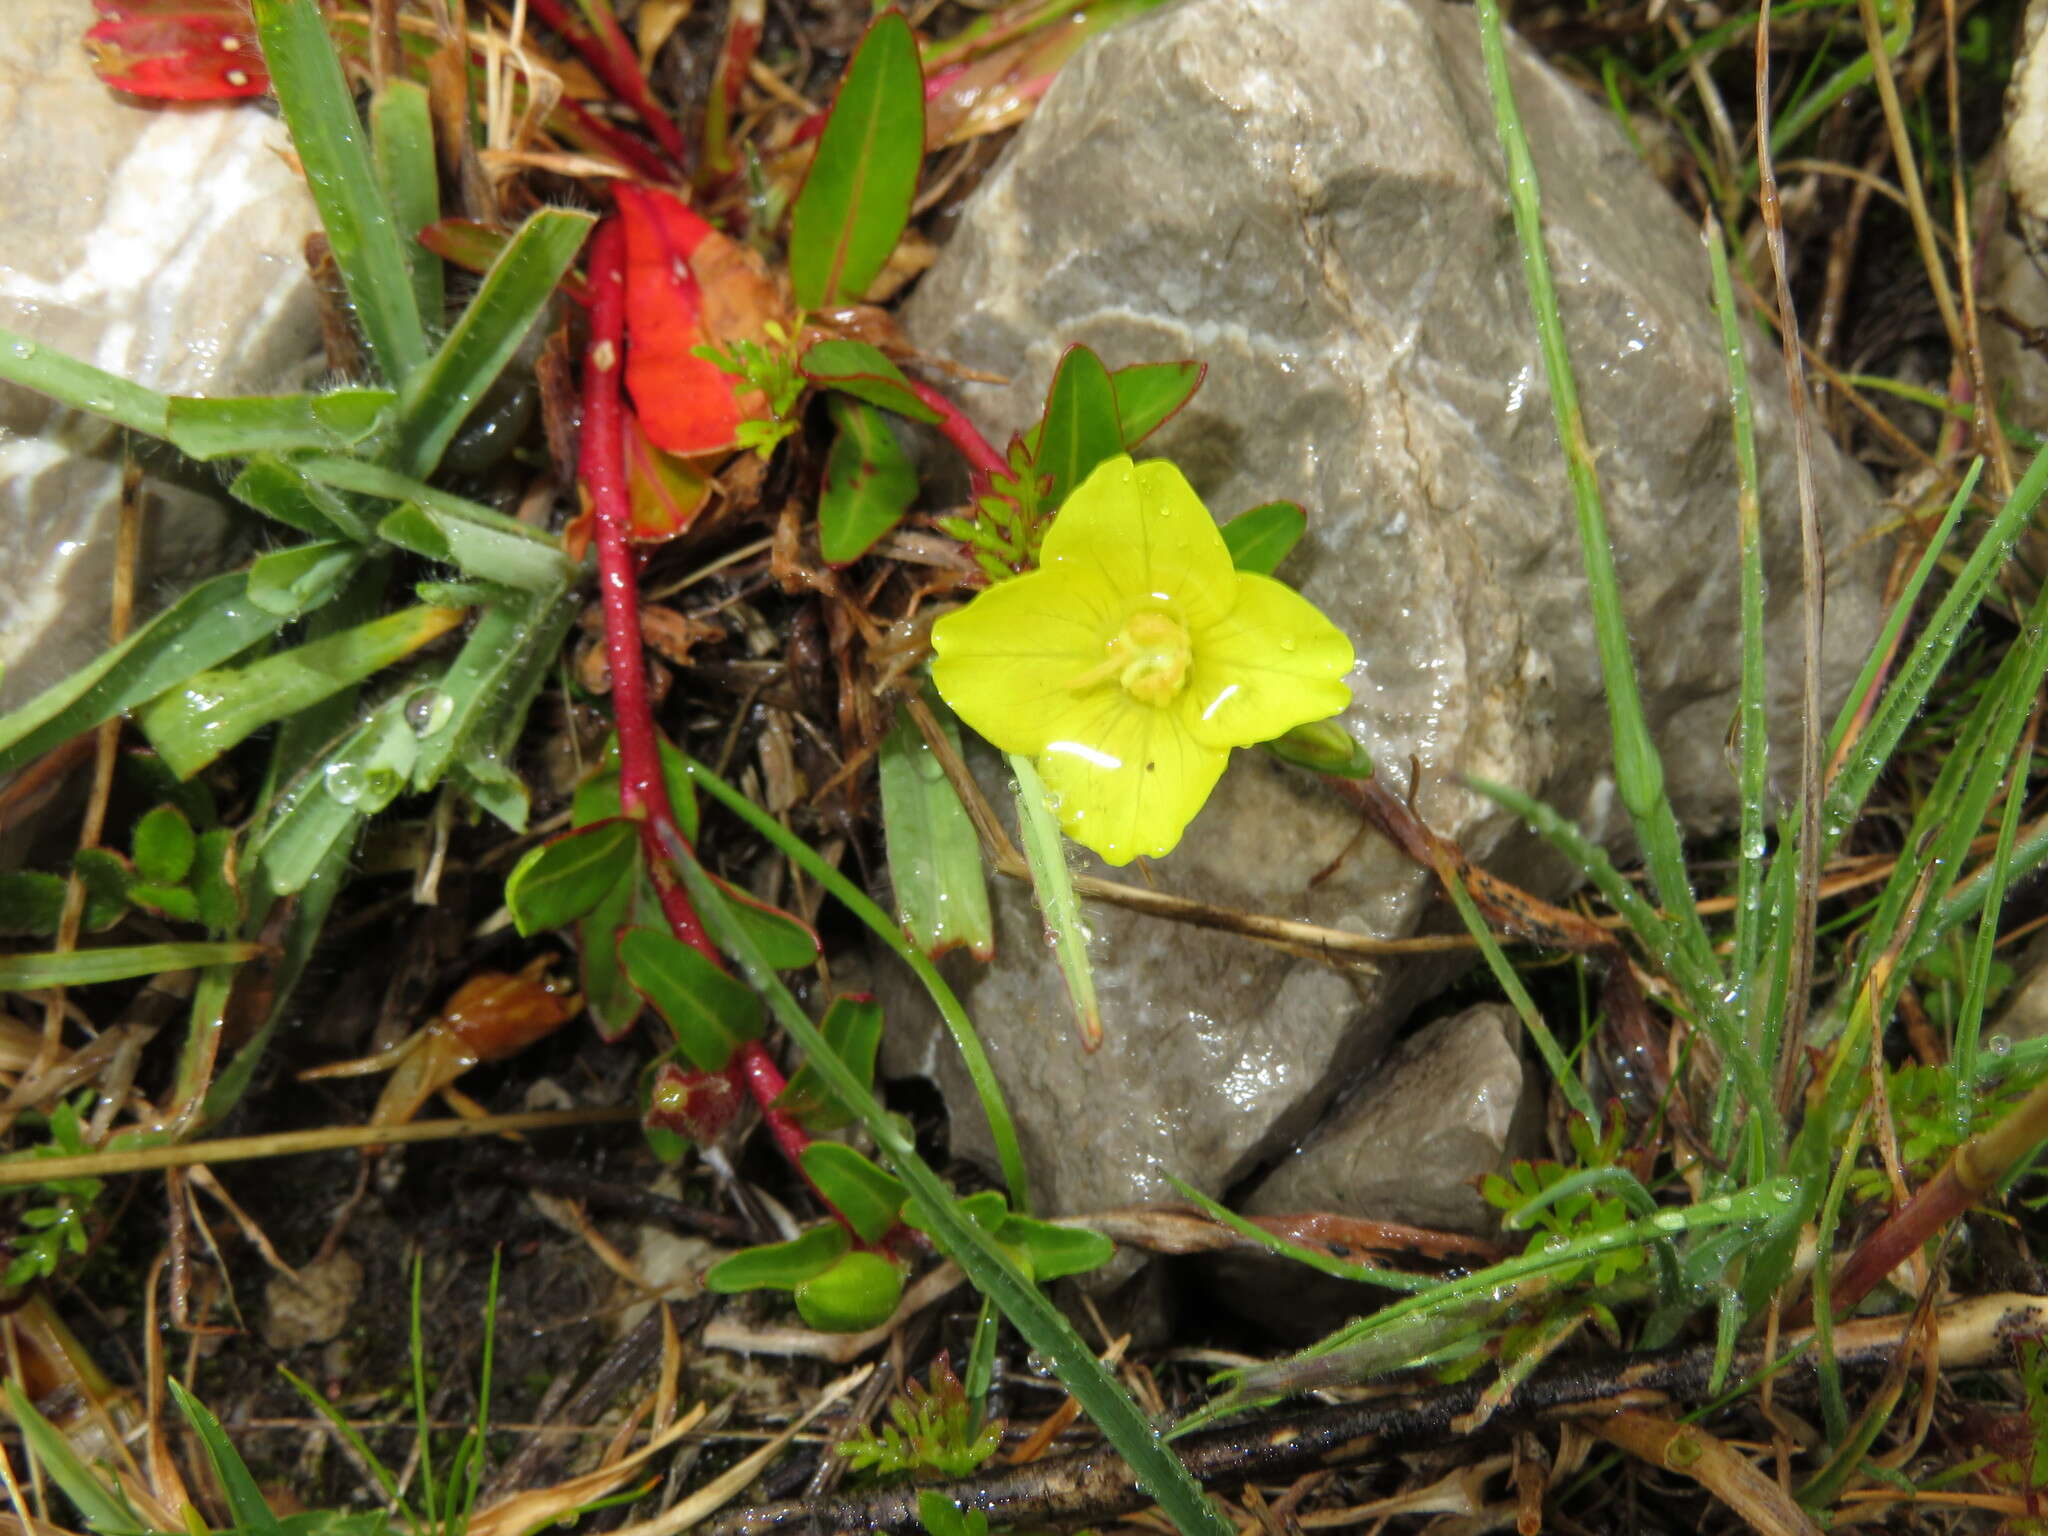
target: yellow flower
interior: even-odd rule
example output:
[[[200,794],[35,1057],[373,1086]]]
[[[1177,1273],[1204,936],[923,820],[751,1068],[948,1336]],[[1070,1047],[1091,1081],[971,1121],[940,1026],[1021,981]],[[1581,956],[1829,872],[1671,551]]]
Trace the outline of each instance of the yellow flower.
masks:
[[[1003,751],[1034,758],[1066,834],[1114,864],[1170,852],[1219,779],[1232,747],[1256,744],[1347,707],[1351,695],[1342,679],[1355,663],[1349,639],[1304,598],[1276,579],[1237,571],[1213,518],[1173,464],[1120,457],[1102,463],[1062,506],[1044,539],[1039,569],[991,588],[933,626],[934,682],[961,719]]]

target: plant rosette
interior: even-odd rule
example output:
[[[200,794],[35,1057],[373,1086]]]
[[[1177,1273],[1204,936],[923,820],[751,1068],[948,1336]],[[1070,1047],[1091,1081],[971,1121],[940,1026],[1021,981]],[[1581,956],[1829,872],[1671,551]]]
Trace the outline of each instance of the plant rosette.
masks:
[[[1065,834],[1115,865],[1171,851],[1213,790],[1234,747],[1252,746],[1343,710],[1352,699],[1344,678],[1356,661],[1351,641],[1308,601],[1278,579],[1238,570],[1214,519],[1174,464],[1108,458],[1066,499],[1045,537],[1038,569],[989,589],[933,626],[933,682],[960,718],[1002,751],[1033,758]]]

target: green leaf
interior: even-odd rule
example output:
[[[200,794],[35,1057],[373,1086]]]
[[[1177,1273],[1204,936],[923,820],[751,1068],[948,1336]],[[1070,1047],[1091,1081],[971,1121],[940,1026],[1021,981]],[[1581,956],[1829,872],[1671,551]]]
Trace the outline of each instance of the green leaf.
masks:
[[[738,923],[748,930],[754,942],[777,970],[800,969],[814,964],[821,950],[815,932],[799,918],[754,897],[728,882],[718,882]],[[727,948],[723,914],[707,920],[707,932],[720,949]]]
[[[261,455],[253,459],[229,486],[230,494],[262,514],[322,540],[338,534],[359,543],[369,543],[374,536],[371,520],[334,490],[310,479],[297,467],[281,459]]]
[[[715,1294],[730,1294],[763,1289],[789,1290],[824,1271],[848,1251],[851,1245],[846,1229],[837,1222],[827,1222],[809,1229],[797,1238],[782,1243],[746,1248],[708,1270],[703,1277],[703,1288]]]
[[[391,206],[376,175],[350,90],[315,0],[253,0],[253,9],[264,58],[338,270],[375,363],[387,381],[402,385],[426,359],[426,342],[404,243]]]
[[[193,864],[197,839],[191,824],[175,806],[161,805],[145,814],[136,825],[133,840],[133,860],[136,871],[143,879],[162,884],[178,884],[185,879]]]
[[[529,217],[491,267],[480,288],[431,360],[405,386],[399,426],[400,462],[414,474],[431,474],[451,439],[491,384],[499,377],[534,324],[540,319],[595,221],[593,215],[569,209],[544,208]]]
[[[411,273],[416,303],[425,327],[437,329],[445,306],[441,260],[419,243],[419,231],[439,220],[439,179],[428,89],[413,79],[388,79],[372,99],[369,115],[375,171],[398,225],[402,248]]]
[[[267,611],[292,619],[327,602],[349,579],[365,557],[359,544],[343,540],[320,540],[271,552],[256,559],[248,574],[248,598]]]
[[[1101,463],[1124,452],[1114,386],[1100,359],[1089,348],[1077,344],[1066,349],[1052,382],[1032,462],[1037,473],[1050,476],[1050,485],[1043,496],[1043,505],[1054,509]]]
[[[617,941],[620,960],[632,984],[669,1025],[684,1054],[703,1072],[725,1071],[738,1047],[762,1034],[761,1005],[751,990],[699,951],[665,931],[650,927],[628,929]]]
[[[868,998],[839,997],[833,1000],[818,1028],[830,1047],[863,1084],[872,1085],[884,1019],[882,1005]],[[774,1105],[788,1113],[814,1134],[839,1128],[853,1122],[855,1111],[832,1092],[815,1066],[807,1061],[792,1075]]]
[[[899,523],[918,493],[918,477],[884,418],[871,406],[835,393],[826,404],[838,431],[829,453],[819,512],[820,549],[827,562],[841,566],[858,558]]]
[[[452,762],[495,723],[515,732],[525,715],[538,680],[532,673],[553,664],[574,609],[564,589],[558,588],[487,606],[464,642],[462,650],[436,683],[423,687],[408,703],[408,712],[420,744],[413,772],[413,788],[421,793],[436,786]]]
[[[60,925],[68,883],[62,876],[38,871],[12,870],[0,872],[0,937],[47,937],[56,933]]]
[[[79,850],[72,859],[72,868],[85,886],[89,909],[96,904],[116,916],[126,911],[129,891],[136,878],[126,859],[109,849],[94,847]]]
[[[24,386],[73,409],[93,414],[130,429],[158,438],[165,437],[169,402],[166,396],[95,367],[5,327],[0,327],[0,380]]]
[[[143,706],[136,721],[165,761],[182,776],[189,777],[258,729],[320,701],[415,652],[463,621],[465,610],[416,606],[268,657],[241,668],[200,673]]]
[[[1221,525],[1221,531],[1235,567],[1238,571],[1270,576],[1304,534],[1307,515],[1299,505],[1288,501],[1275,501],[1249,509]]]
[[[581,990],[587,1010],[601,1038],[607,1041],[619,1039],[637,1020],[645,1005],[618,960],[616,936],[629,927],[664,922],[657,900],[641,864],[636,858],[592,909],[575,924]]]
[[[368,438],[397,397],[387,389],[343,387],[328,392],[218,398],[177,396],[169,400],[166,429],[169,440],[189,457],[205,460],[298,450],[345,451]]]
[[[1206,373],[1206,365],[1190,360],[1129,365],[1111,372],[1120,435],[1126,450],[1133,449],[1186,405],[1200,386]]]
[[[0,957],[0,991],[27,991],[59,986],[88,985],[210,965],[240,963],[265,953],[264,945],[245,942],[192,942],[140,945],[91,950],[22,954]]]
[[[830,1141],[815,1141],[799,1155],[802,1168],[830,1204],[844,1217],[864,1243],[878,1243],[896,1224],[906,1193],[903,1185],[850,1146]]]
[[[116,1484],[86,1467],[65,1436],[37,1410],[17,1380],[10,1376],[5,1382],[8,1409],[30,1454],[72,1503],[97,1536],[144,1536],[148,1529],[132,1509]]]
[[[243,918],[243,904],[237,879],[234,834],[226,828],[214,828],[199,834],[190,883],[196,900],[197,918],[218,936],[239,931]]]
[[[1087,945],[1087,932],[1066,859],[1065,848],[1043,784],[1031,759],[1011,754],[1008,759],[1015,782],[1020,836],[1041,915],[1063,977],[1085,1049],[1094,1050],[1102,1039],[1101,1017]]]
[[[927,1488],[918,1492],[918,1520],[930,1536],[987,1536],[989,1517],[982,1511],[966,1511],[938,1491]]]
[[[271,635],[285,621],[249,600],[244,573],[231,573],[200,584],[120,645],[102,654],[92,663],[0,719],[0,777],[4,777],[59,744],[233,656]]]
[[[359,460],[314,455],[296,462],[315,481],[334,488],[406,503],[377,526],[378,536],[427,557],[461,565],[476,576],[521,590],[546,591],[573,581],[575,572],[550,537],[482,504],[440,490],[419,479]]]
[[[919,398],[897,366],[875,346],[851,339],[831,338],[814,343],[802,354],[800,370],[815,384],[857,397],[869,404],[918,421],[934,424],[941,419],[939,413]]]
[[[603,769],[578,785],[572,801],[572,820],[575,825],[622,814],[619,784],[616,732],[608,738],[602,756]],[[697,791],[687,758],[664,737],[659,740],[664,780],[679,829],[686,838],[694,839],[698,831]]]
[[[902,710],[879,748],[878,775],[890,878],[902,931],[926,954],[934,958],[962,945],[983,962],[993,955],[994,936],[980,843],[968,813],[934,753],[908,712]],[[957,754],[961,746],[956,720],[929,686],[923,697]]]
[[[167,1376],[166,1383],[174,1401],[203,1444],[218,1479],[237,1536],[280,1536],[280,1522],[270,1509],[247,1466],[228,1439],[216,1417],[175,1379]]]
[[[522,937],[565,926],[593,912],[620,883],[636,876],[639,868],[637,824],[621,818],[581,827],[527,850],[506,881],[505,900]]]
[[[997,1240],[1022,1254],[1036,1280],[1043,1282],[1100,1268],[1114,1257],[1116,1246],[1112,1240],[1097,1232],[1040,1221],[1030,1217],[1011,1215],[996,1229]]]
[[[924,149],[923,81],[915,38],[905,17],[893,11],[875,19],[850,62],[791,215],[789,270],[798,307],[811,311],[846,300],[859,300],[882,270],[909,219]]]

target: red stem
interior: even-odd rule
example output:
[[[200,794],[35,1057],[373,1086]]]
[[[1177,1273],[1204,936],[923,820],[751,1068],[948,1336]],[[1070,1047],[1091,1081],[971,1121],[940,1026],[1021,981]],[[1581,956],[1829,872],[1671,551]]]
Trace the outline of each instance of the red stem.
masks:
[[[910,387],[921,401],[940,415],[939,430],[968,461],[973,468],[986,476],[1006,471],[1007,463],[969,419],[943,394],[931,386],[916,380],[909,380]]]
[[[674,178],[674,171],[655,151],[621,127],[595,116],[572,100],[565,98],[556,107],[567,125],[560,127],[564,137],[583,140],[581,147],[595,147],[611,155],[631,171],[655,184],[667,184]]]
[[[667,791],[648,692],[637,600],[637,557],[629,541],[630,512],[624,461],[624,411],[621,384],[625,337],[624,234],[619,222],[609,218],[599,228],[590,247],[591,336],[583,374],[583,421],[579,447],[580,477],[593,506],[601,601],[621,769],[621,807],[626,816],[639,820],[646,854],[665,913],[676,936],[722,965],[686,893],[676,884],[661,840],[664,832],[683,842]]]
[[[585,8],[591,24],[570,15],[561,0],[530,0],[531,8],[540,19],[556,31],[612,92],[639,115],[656,140],[679,167],[688,164],[688,153],[679,127],[654,99],[630,45],[616,21],[602,5]]]
[[[785,1111],[774,1106],[774,1102],[787,1087],[786,1078],[759,1041],[749,1041],[739,1048],[736,1065],[757,1105],[772,1136],[788,1161],[801,1172],[801,1156],[811,1139],[801,1125]]]

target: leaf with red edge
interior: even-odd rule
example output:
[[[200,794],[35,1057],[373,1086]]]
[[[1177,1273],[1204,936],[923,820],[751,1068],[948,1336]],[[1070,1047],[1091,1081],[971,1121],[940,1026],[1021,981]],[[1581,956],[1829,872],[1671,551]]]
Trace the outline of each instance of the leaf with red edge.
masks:
[[[723,235],[672,193],[622,184],[615,189],[626,241],[626,385],[648,440],[666,453],[688,457],[726,450],[736,445],[740,423],[767,415],[765,398],[695,352],[699,346],[727,346],[735,340],[766,341],[768,321],[780,318],[784,306],[775,283],[751,252]]]
[[[637,414],[629,414],[625,431],[625,453],[630,514],[629,537],[638,542],[661,542],[687,531],[710,498],[713,480],[693,463],[654,446]]]
[[[84,41],[93,69],[103,83],[121,91],[151,99],[183,101],[231,100],[259,96],[271,88],[247,7],[232,0],[94,0],[102,18],[87,31]]]

